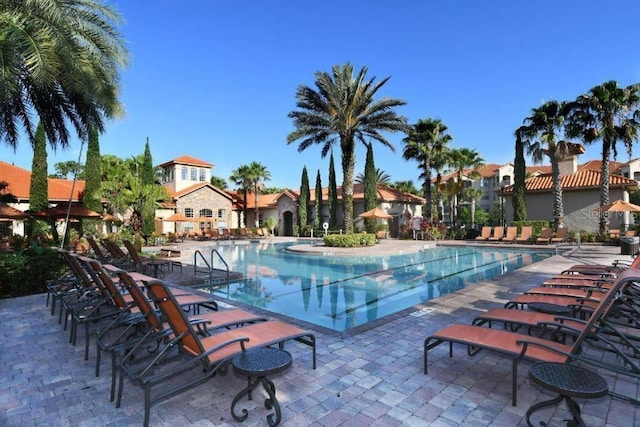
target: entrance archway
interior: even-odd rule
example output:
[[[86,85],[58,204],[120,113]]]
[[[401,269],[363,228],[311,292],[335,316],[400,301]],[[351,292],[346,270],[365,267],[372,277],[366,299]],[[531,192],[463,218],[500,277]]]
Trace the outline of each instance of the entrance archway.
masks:
[[[288,211],[284,211],[286,212],[283,212],[283,235],[286,236],[293,236],[293,216],[292,212]]]

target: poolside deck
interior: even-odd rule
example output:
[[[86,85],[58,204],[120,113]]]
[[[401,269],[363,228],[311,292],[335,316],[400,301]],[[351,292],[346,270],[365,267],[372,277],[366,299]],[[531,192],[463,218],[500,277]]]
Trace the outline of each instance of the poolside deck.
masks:
[[[282,408],[283,426],[468,426],[525,426],[523,416],[531,404],[549,397],[527,379],[527,363],[520,368],[517,408],[510,405],[511,361],[486,351],[469,358],[462,347],[454,348],[454,358],[449,358],[446,345],[430,351],[429,376],[422,373],[422,342],[427,335],[452,322],[469,322],[479,310],[501,305],[511,295],[540,283],[549,276],[574,263],[606,263],[623,257],[617,247],[583,246],[581,251],[553,257],[496,279],[484,281],[392,316],[375,327],[358,334],[342,337],[333,333],[318,330],[318,368],[312,371],[309,347],[298,344],[286,345],[294,358],[293,368],[273,378]],[[126,386],[124,406],[118,410],[108,399],[109,373],[105,363],[100,378],[94,376],[94,350],[89,361],[84,362],[82,341],[74,348],[68,342],[68,335],[44,307],[45,295],[0,300],[1,343],[0,358],[0,426],[42,425],[71,426],[141,425],[142,421],[142,392],[138,387]],[[226,374],[152,408],[151,426],[198,425],[229,425],[262,426],[269,411],[263,408],[261,398],[239,405],[249,410],[249,418],[243,423],[234,422],[230,414],[231,400],[245,384],[243,379]],[[590,402],[584,409],[587,425],[627,426],[640,424],[640,408],[619,400],[606,397]],[[536,413],[538,420],[548,421],[553,416],[553,425],[562,425],[568,414],[567,407],[560,405]],[[624,378],[616,379],[607,374],[608,381],[628,393],[638,392],[638,383]],[[407,250],[416,243],[389,240],[376,247],[398,251]]]

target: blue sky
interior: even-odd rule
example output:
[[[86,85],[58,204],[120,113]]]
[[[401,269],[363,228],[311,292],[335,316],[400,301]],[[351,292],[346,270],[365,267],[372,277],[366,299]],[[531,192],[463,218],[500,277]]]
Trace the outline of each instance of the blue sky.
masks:
[[[142,153],[148,136],[155,165],[186,154],[215,164],[213,174],[227,179],[238,166],[254,161],[262,162],[273,174],[268,186],[299,188],[302,167],[306,164],[312,184],[319,169],[325,186],[328,180],[328,159],[320,157],[320,145],[298,154],[296,145],[286,145],[286,135],[294,129],[287,114],[295,108],[295,92],[298,84],[313,85],[315,71],[329,71],[333,65],[351,62],[358,68],[368,66],[370,77],[391,77],[379,95],[403,99],[408,103],[397,111],[412,123],[421,118],[440,118],[454,137],[452,146],[475,148],[488,163],[513,162],[514,131],[533,108],[550,99],[569,100],[610,79],[625,85],[640,82],[640,34],[637,23],[640,7],[638,0],[608,1],[582,0],[521,2],[517,1],[438,0],[432,1],[330,0],[318,1],[110,0],[126,19],[121,29],[131,53],[131,65],[122,72],[122,98],[127,116],[109,123],[100,140],[102,153],[128,157]],[[389,134],[395,153],[380,145],[374,147],[376,166],[390,174],[392,181],[411,180],[419,187],[417,164],[402,159],[402,134]],[[0,159],[31,169],[31,151],[24,141],[15,153],[6,147]],[[49,154],[49,173],[56,162],[77,159],[80,143],[76,139],[67,150]],[[598,145],[589,148],[580,161],[600,158]],[[358,148],[356,174],[364,169],[364,149]],[[340,157],[336,150],[337,177],[341,181]],[[621,148],[618,160],[629,160]]]

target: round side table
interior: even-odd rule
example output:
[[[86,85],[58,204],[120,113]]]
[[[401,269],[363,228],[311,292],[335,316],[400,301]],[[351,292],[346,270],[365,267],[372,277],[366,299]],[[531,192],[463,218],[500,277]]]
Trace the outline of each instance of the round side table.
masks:
[[[587,399],[605,396],[608,392],[608,386],[606,380],[596,373],[578,366],[562,363],[539,362],[532,365],[529,372],[530,378],[537,384],[550,391],[558,393],[556,398],[532,405],[526,413],[527,426],[533,426],[530,420],[532,413],[544,407],[555,405],[564,399],[574,419],[566,425],[571,425],[585,427],[580,408],[573,398],[583,398]],[[540,422],[543,426],[547,424]]]
[[[251,401],[251,392],[261,383],[268,396],[265,400],[264,404],[267,409],[274,409],[275,414],[268,414],[267,419],[268,424],[273,427],[279,424],[281,420],[281,413],[280,406],[276,398],[276,391],[275,386],[272,381],[266,377],[283,371],[290,367],[292,363],[292,356],[286,351],[274,348],[264,347],[243,352],[233,358],[232,363],[234,371],[237,375],[248,377],[248,386],[239,392],[232,401],[231,410],[232,417],[237,421],[242,422],[248,417],[248,412],[245,408],[241,410],[242,414],[238,416],[235,412],[235,406],[245,394]]]
[[[565,316],[570,316],[573,314],[573,310],[571,307],[555,304],[539,302],[534,302],[526,304],[530,310],[542,313]]]

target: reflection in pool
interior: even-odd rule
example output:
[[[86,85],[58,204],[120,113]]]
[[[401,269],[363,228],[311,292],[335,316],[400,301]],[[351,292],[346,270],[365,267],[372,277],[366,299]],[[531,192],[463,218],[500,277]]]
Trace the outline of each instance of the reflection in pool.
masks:
[[[285,251],[290,244],[251,243],[244,245],[217,245],[217,249],[232,270],[244,273],[246,280],[217,288],[204,288],[225,298],[238,301],[338,331],[345,331],[445,294],[464,288],[466,284],[498,276],[550,256],[550,252],[508,248],[454,247],[438,247],[410,254],[378,256],[330,256],[299,254]]]

